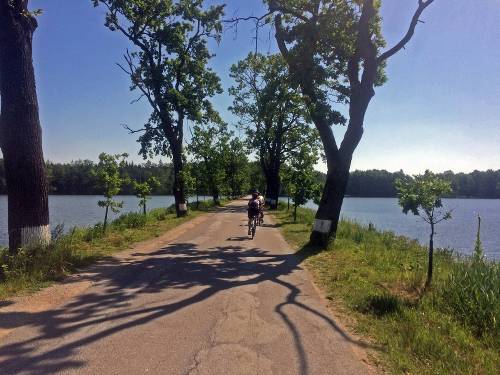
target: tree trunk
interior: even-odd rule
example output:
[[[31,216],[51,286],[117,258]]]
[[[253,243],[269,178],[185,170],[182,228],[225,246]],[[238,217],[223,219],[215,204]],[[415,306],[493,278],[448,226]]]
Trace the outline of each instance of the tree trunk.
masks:
[[[110,205],[106,206],[105,212],[105,216],[103,226],[103,232],[106,232],[107,226],[108,216],[109,206]]]
[[[48,187],[43,158],[42,139],[34,72],[32,61],[32,36],[37,24],[35,19],[28,14],[26,1],[17,0],[13,1],[0,0],[0,88],[1,104],[0,127],[0,145],[3,153],[8,197],[8,217],[9,249],[14,252],[21,247],[48,243],[50,239],[48,200]]]
[[[275,210],[278,208],[279,192],[280,194],[281,182],[279,173],[279,169],[271,169],[267,175],[267,180],[266,199],[271,210]]]
[[[433,243],[434,233],[435,235],[434,223],[431,223],[431,230],[429,246],[428,270],[427,275],[426,288],[430,287],[432,281],[433,273],[433,252],[434,248]]]
[[[290,197],[288,194],[287,199],[287,211],[291,210],[290,209]]]
[[[293,212],[294,223],[296,223],[297,215],[297,204],[294,204],[294,214]]]
[[[368,86],[355,90],[351,95],[349,110],[350,119],[348,127],[339,149],[338,148],[331,128],[318,113],[314,113],[312,117],[318,131],[323,144],[328,166],[327,178],[311,235],[310,240],[312,244],[326,246],[331,238],[335,238],[342,205],[346,190],[349,177],[349,172],[353,154],[361,139],[363,134],[364,117],[370,101],[374,94],[372,86]]]
[[[175,200],[175,205],[177,217],[187,216],[187,206],[185,196],[185,186],[182,174],[184,165],[183,166],[182,152],[183,154],[182,138],[171,143],[171,147],[174,170],[174,178],[173,193]]]
[[[219,192],[218,190],[214,190],[212,193],[212,195],[213,201],[215,206],[219,206],[220,205],[220,201]]]
[[[326,181],[319,206],[315,218],[313,229],[310,238],[311,244],[322,246],[326,246],[331,236],[335,238],[342,205],[349,177],[349,164],[341,167],[339,166],[333,168],[329,168]]]
[[[146,202],[144,202],[143,209],[143,213],[146,217],[147,213]]]

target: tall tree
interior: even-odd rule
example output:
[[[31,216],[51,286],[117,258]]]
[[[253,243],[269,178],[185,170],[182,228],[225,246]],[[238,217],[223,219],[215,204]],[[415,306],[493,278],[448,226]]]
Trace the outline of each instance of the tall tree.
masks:
[[[262,169],[266,179],[266,200],[272,209],[277,208],[278,200],[281,187],[280,171],[283,164],[289,157],[291,152],[305,144],[312,145],[318,141],[317,132],[311,128],[306,118],[307,113],[299,93],[290,80],[286,63],[280,54],[268,56],[251,53],[243,60],[232,66],[230,75],[235,80],[235,86],[231,87],[229,91],[234,97],[233,104],[229,109],[241,118],[240,125],[246,131],[249,147],[257,151]]]
[[[49,242],[50,238],[47,179],[45,174],[41,132],[34,70],[32,60],[32,44],[33,34],[37,27],[36,14],[28,11],[28,0],[0,0],[0,89],[1,103],[0,126],[0,146],[3,154],[8,195],[8,219],[9,247],[11,251],[15,251],[20,247]]]
[[[279,49],[288,64],[294,82],[300,87],[311,117],[320,134],[327,162],[327,178],[311,236],[311,242],[325,244],[336,232],[349,175],[353,154],[361,139],[363,132],[364,118],[369,104],[375,93],[374,87],[384,82],[384,67],[388,59],[402,49],[411,40],[422,13],[434,0],[418,0],[418,7],[413,16],[408,30],[404,36],[394,47],[382,52],[385,45],[380,29],[381,20],[379,14],[380,0],[312,0],[268,0],[269,10],[274,16],[275,34]],[[347,128],[343,139],[339,146],[331,127],[334,124],[347,124]],[[334,103],[348,103],[348,119],[344,117],[339,108],[334,108]]]
[[[188,147],[188,151],[193,157],[199,169],[200,174],[207,188],[209,193],[213,197],[214,204],[219,205],[221,193],[225,190],[226,179],[225,162],[224,158],[228,148],[231,135],[228,131],[226,124],[218,125],[211,124],[206,126],[195,125],[193,129],[192,140]]]
[[[242,142],[239,138],[233,137],[229,142],[224,158],[225,173],[227,177],[226,182],[226,193],[233,198],[239,197],[245,194],[250,187],[250,175],[247,151],[243,141]]]
[[[183,144],[184,126],[187,119],[197,123],[208,123],[219,119],[208,98],[222,92],[218,77],[207,65],[211,55],[207,46],[207,40],[212,37],[219,42],[222,30],[221,19],[224,6],[212,6],[205,10],[203,6],[203,0],[92,0],[95,7],[102,3],[107,9],[105,25],[112,31],[119,31],[134,44],[136,50],[125,54],[126,66],[120,66],[131,78],[131,89],[140,91],[152,107],[153,112],[143,129],[130,131],[135,133],[143,132],[139,139],[142,155],[167,155],[172,158],[174,169],[174,182],[173,191],[177,215],[182,217],[187,211],[183,175],[184,164],[183,157]]]

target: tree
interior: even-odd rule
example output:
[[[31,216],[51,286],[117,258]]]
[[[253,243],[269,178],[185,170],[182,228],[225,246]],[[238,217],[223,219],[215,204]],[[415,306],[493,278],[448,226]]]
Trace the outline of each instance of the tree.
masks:
[[[200,195],[205,195],[208,190],[206,186],[205,180],[203,174],[203,170],[201,166],[202,162],[192,161],[188,163],[187,162],[183,177],[186,185],[186,197],[196,196],[196,208],[199,209],[199,199]]]
[[[233,198],[239,197],[245,194],[250,187],[248,159],[244,142],[235,137],[230,140],[224,156],[224,164],[226,179],[226,193]]]
[[[384,68],[387,60],[403,48],[411,40],[422,13],[434,0],[418,0],[418,7],[411,21],[407,34],[393,47],[382,53],[385,44],[380,31],[381,18],[378,13],[381,1],[373,0],[316,0],[312,1],[298,0],[268,0],[269,13],[274,15],[275,35],[279,49],[288,65],[293,81],[299,86],[311,117],[321,137],[328,168],[326,181],[311,235],[311,242],[324,245],[336,232],[349,175],[353,154],[362,137],[365,115],[370,102],[375,93],[373,88],[385,82]],[[335,124],[348,124],[343,140],[339,147],[331,126]],[[332,102],[348,104],[348,120],[338,108],[334,108]]]
[[[206,126],[195,125],[193,128],[192,138],[188,150],[193,157],[198,166],[201,177],[208,189],[209,194],[213,197],[214,204],[220,205],[220,196],[226,184],[225,162],[224,157],[227,150],[231,134],[229,133],[225,124],[219,125],[210,124]]]
[[[9,248],[13,253],[20,247],[48,243],[50,239],[47,178],[45,174],[40,121],[34,71],[32,60],[32,39],[37,26],[36,16],[39,12],[29,12],[28,7],[28,0],[0,0],[0,89],[1,103],[0,126],[0,146],[3,154],[8,198],[8,218]]]
[[[429,254],[428,269],[426,287],[430,286],[432,280],[433,270],[433,260],[434,244],[435,226],[440,222],[451,219],[451,211],[443,208],[442,199],[443,195],[450,193],[452,191],[450,182],[441,179],[431,172],[427,170],[423,175],[417,175],[412,178],[400,179],[396,181],[396,187],[398,194],[399,204],[406,215],[410,212],[420,217],[431,226],[429,246]]]
[[[250,161],[248,164],[248,176],[249,186],[250,190],[246,191],[249,192],[255,189],[261,192],[265,191],[266,181],[261,168],[260,162],[256,161]]]
[[[287,65],[280,54],[267,56],[251,53],[243,60],[232,66],[230,76],[235,80],[235,85],[228,90],[234,99],[230,110],[241,118],[240,125],[247,133],[247,143],[250,148],[257,151],[262,170],[266,179],[266,200],[272,209],[276,209],[278,202],[281,185],[280,171],[283,164],[290,156],[291,152],[305,144],[314,145],[318,140],[317,132],[312,129],[306,118],[307,113],[299,93],[290,80]]]
[[[289,193],[292,199],[294,208],[294,222],[296,222],[297,214],[297,208],[312,199],[316,201],[318,200],[321,192],[321,187],[316,181],[314,166],[318,160],[316,150],[312,150],[304,145],[292,155],[287,167]]]
[[[146,206],[147,202],[150,198],[153,189],[161,185],[159,181],[156,177],[150,177],[145,181],[141,183],[136,181],[133,181],[135,191],[135,195],[139,198],[139,207],[142,207],[145,216],[147,212],[147,208]]]
[[[106,232],[108,217],[108,212],[110,208],[113,213],[118,213],[123,206],[123,201],[116,201],[112,198],[120,192],[121,188],[127,181],[127,179],[122,177],[121,168],[123,168],[125,164],[125,159],[129,156],[125,152],[124,154],[110,155],[102,152],[99,156],[99,161],[94,170],[93,173],[97,179],[99,188],[103,193],[105,200],[98,201],[98,207],[105,207],[105,214],[103,227],[103,231]]]
[[[154,154],[171,156],[174,168],[174,182],[173,191],[177,215],[182,216],[187,213],[183,175],[184,164],[183,155],[184,146],[183,142],[184,126],[187,119],[197,123],[220,122],[218,114],[212,107],[209,98],[222,91],[218,76],[206,65],[212,56],[206,44],[209,38],[220,40],[222,28],[220,19],[223,13],[224,5],[212,6],[204,10],[202,0],[132,0],[128,1],[114,0],[92,0],[95,7],[102,3],[108,10],[105,25],[112,31],[119,31],[135,45],[137,51],[131,52],[127,51],[124,57],[127,66],[119,66],[131,77],[131,90],[138,90],[151,106],[153,112],[142,130],[129,130],[133,133],[143,132],[139,139],[141,145],[141,153],[145,158]]]

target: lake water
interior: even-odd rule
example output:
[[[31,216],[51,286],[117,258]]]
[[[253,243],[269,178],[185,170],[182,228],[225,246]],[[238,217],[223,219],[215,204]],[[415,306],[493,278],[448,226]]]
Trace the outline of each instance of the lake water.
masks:
[[[451,221],[441,223],[437,226],[436,245],[440,247],[451,247],[464,254],[470,254],[473,249],[477,227],[477,215],[481,214],[482,222],[481,238],[486,255],[491,259],[500,259],[500,200],[460,199],[446,199],[443,204],[453,209],[453,217]],[[404,215],[399,207],[395,198],[345,198],[341,217],[352,219],[364,224],[373,223],[377,229],[388,230],[417,239],[426,245],[429,235],[429,225],[413,215]],[[66,229],[76,226],[89,226],[103,220],[105,210],[96,205],[102,196],[50,196],[49,201],[51,225],[64,224]],[[5,246],[8,242],[7,233],[7,196],[0,196],[0,244]],[[148,203],[148,209],[171,206],[174,202],[173,196],[154,196]],[[122,196],[118,199],[124,201],[124,207],[122,212],[139,211],[137,198],[133,196]],[[310,202],[306,206],[315,209],[314,203]]]
[[[104,220],[105,209],[98,207],[97,202],[104,198],[101,196],[60,196],[51,195],[49,198],[49,207],[51,227],[53,228],[58,224],[64,224],[66,231],[74,226],[90,226]],[[8,245],[7,226],[7,196],[0,196],[0,245]],[[120,196],[115,199],[124,202],[124,206],[119,215],[109,212],[111,221],[122,213],[134,211],[139,212],[138,199],[134,196]],[[174,196],[153,196],[147,203],[147,210],[163,207],[168,207],[174,204]],[[200,197],[200,200],[209,199],[206,197]]]
[[[446,248],[452,248],[463,254],[469,254],[473,251],[477,230],[477,214],[481,216],[482,220],[481,227],[481,238],[485,253],[490,259],[500,260],[500,200],[478,199],[444,199],[444,206],[453,209],[452,220],[440,223],[436,227],[435,246]],[[343,218],[351,219],[366,225],[372,223],[377,229],[387,230],[419,240],[422,244],[428,244],[430,231],[430,226],[418,217],[412,214],[404,215],[395,198],[345,198],[341,214]],[[311,201],[305,206],[314,209],[318,207]]]

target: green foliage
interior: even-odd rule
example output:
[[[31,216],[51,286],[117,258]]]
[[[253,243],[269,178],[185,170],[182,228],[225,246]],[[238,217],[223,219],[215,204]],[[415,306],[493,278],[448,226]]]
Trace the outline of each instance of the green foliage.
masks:
[[[233,97],[233,103],[230,110],[240,118],[239,126],[246,132],[246,142],[250,150],[256,150],[264,173],[267,178],[278,178],[281,167],[296,149],[304,145],[317,150],[319,139],[317,132],[311,125],[308,114],[300,93],[291,80],[286,63],[281,55],[265,55],[250,53],[247,57],[232,66],[230,74],[236,84],[228,90]]]
[[[395,188],[395,181],[398,179],[404,179],[406,176],[403,171],[392,173],[385,170],[373,170],[361,171],[357,170],[350,173],[350,175],[345,195],[359,197],[397,197],[397,192]]]
[[[249,187],[251,190],[255,189],[262,192],[265,191],[266,185],[266,181],[259,161],[250,161],[248,164],[248,175]]]
[[[287,167],[284,172],[284,179],[289,191],[289,196],[292,198],[294,206],[294,221],[296,221],[296,212],[298,207],[306,203],[311,199],[317,201],[321,194],[321,186],[316,181],[316,176],[314,172],[314,166],[317,162],[318,159],[314,148],[313,151],[304,145],[294,152],[288,162]]]
[[[224,166],[224,159],[227,152],[229,142],[231,135],[227,129],[227,125],[223,124],[212,124],[205,126],[194,125],[193,129],[191,142],[187,149],[192,156],[198,167],[201,179],[207,187],[210,194],[213,198],[215,203],[218,203],[221,194],[225,187],[226,176]]]
[[[139,199],[139,207],[143,208],[144,215],[146,215],[147,210],[146,207],[147,200],[150,199],[150,196],[154,188],[160,187],[160,183],[157,178],[152,176],[145,181],[141,183],[134,181],[133,182],[135,190],[135,194]]]
[[[441,289],[441,298],[440,303],[458,320],[471,328],[478,337],[488,337],[498,341],[496,345],[500,346],[500,264],[487,261],[484,256],[480,236],[481,220],[478,216],[478,229],[473,256],[455,264],[444,288]]]
[[[500,264],[488,261],[484,258],[472,257],[456,264],[455,265],[445,285],[440,289],[442,299],[440,303],[454,318],[466,325],[479,337],[485,337],[497,341],[497,345],[500,345]]]
[[[153,111],[149,120],[144,128],[144,133],[139,139],[141,146],[141,153],[145,156],[153,154],[168,155],[172,152],[180,159],[183,136],[184,119],[188,119],[196,123],[220,122],[219,116],[207,99],[222,92],[218,76],[207,66],[211,56],[207,44],[210,38],[220,41],[222,26],[223,5],[211,6],[205,9],[201,0],[132,0],[128,1],[114,0],[93,0],[94,7],[103,4],[107,9],[105,25],[112,31],[119,31],[134,44],[137,50],[126,54],[125,58],[127,65],[123,69],[131,78],[131,90],[139,90],[142,96],[147,99]]]
[[[305,100],[312,117],[322,118],[327,124],[346,124],[347,120],[340,110],[331,105],[334,102],[348,104],[353,90],[349,82],[349,60],[361,52],[357,48],[358,29],[361,13],[361,5],[360,1],[340,0],[326,0],[321,2],[321,6],[315,7],[314,2],[291,0],[267,0],[270,9],[278,11],[282,16],[284,36],[288,49],[286,58],[291,68],[292,78],[294,83],[305,88],[304,82],[315,91]],[[377,53],[386,45],[381,33],[381,19],[378,14],[380,3],[376,2],[375,16],[371,19],[370,32],[370,38]],[[385,82],[384,64],[380,64],[374,84],[379,86]]]
[[[234,137],[233,133],[229,131],[226,124],[212,124],[204,126],[195,125],[193,129],[191,142],[187,149],[193,160],[193,168],[191,168],[191,177],[198,186],[204,186],[217,204],[221,195],[233,196],[234,197],[242,194],[248,186],[248,178],[247,167],[248,161],[243,143],[238,139]]]
[[[96,195],[100,193],[97,189],[97,183],[91,171],[96,164],[89,160],[80,160],[69,163],[60,163],[46,162],[46,169],[49,182],[49,194],[76,195]],[[487,170],[489,171],[476,171],[469,173],[454,173],[450,171],[436,174],[439,178],[450,181],[453,191],[444,197],[500,198],[500,171]],[[395,180],[407,177],[403,171],[395,172],[390,172],[383,170],[373,170],[361,171],[358,170],[351,172],[347,188],[346,195],[356,197],[396,197]],[[169,195],[172,191],[173,180],[172,165],[162,162],[156,163],[148,162],[141,164],[127,163],[123,168],[123,173],[130,177],[130,182],[137,180],[145,180],[152,176],[156,177],[160,182],[160,186],[153,189],[152,195]],[[263,177],[260,165],[250,162],[249,164],[252,186],[258,186],[261,191],[265,191],[265,181],[260,181]],[[6,194],[5,176],[2,159],[0,159],[0,194]],[[128,195],[134,195],[134,188],[132,183],[128,183],[122,186],[121,194]],[[324,184],[326,174],[316,171],[318,183]],[[202,195],[206,193],[206,187],[200,186],[198,194]],[[197,165],[193,163],[191,175],[196,172]],[[286,195],[286,187],[282,187],[282,193]]]
[[[93,173],[97,180],[99,187],[104,195],[105,199],[98,202],[99,207],[105,208],[104,229],[106,229],[108,214],[108,210],[111,209],[113,213],[118,213],[123,206],[123,202],[113,200],[114,196],[118,194],[122,186],[128,179],[122,176],[121,169],[125,164],[125,159],[129,156],[125,154],[110,155],[102,152],[99,156],[99,162],[93,171]]]
[[[435,231],[435,225],[443,221],[451,219],[451,211],[443,208],[442,199],[443,195],[450,193],[452,190],[451,185],[448,181],[441,179],[431,172],[427,170],[423,175],[417,175],[412,178],[410,177],[403,179],[396,180],[396,189],[398,193],[398,201],[405,214],[411,211],[414,215],[419,216],[430,225],[431,229],[429,245],[429,255],[427,281],[426,285],[430,286],[433,273],[433,242]]]
[[[252,181],[249,177],[249,163],[247,153],[247,149],[243,141],[236,137],[233,137],[229,142],[227,150],[225,154],[224,161],[225,175],[227,176],[226,183],[226,188],[225,190],[227,195],[233,198],[239,197],[245,194],[250,188]]]
[[[182,179],[184,183],[186,197],[197,196],[207,191],[206,187],[203,184],[203,179],[199,163],[191,162],[186,164],[182,172]]]
[[[145,226],[147,222],[147,215],[141,214],[134,212],[123,214],[115,220],[113,221],[112,226],[118,229],[126,229],[141,228]]]
[[[396,187],[398,194],[399,203],[406,215],[409,211],[416,215],[422,217],[426,222],[436,224],[443,220],[447,220],[451,218],[451,211],[439,211],[442,207],[442,197],[452,191],[451,184],[447,181],[441,179],[431,172],[427,170],[423,175],[417,175],[412,178],[400,179],[396,181]]]

